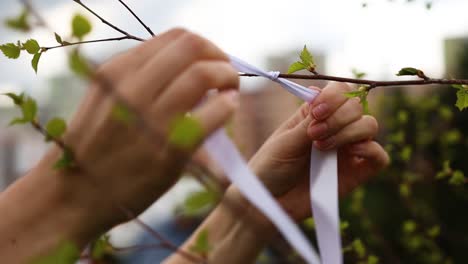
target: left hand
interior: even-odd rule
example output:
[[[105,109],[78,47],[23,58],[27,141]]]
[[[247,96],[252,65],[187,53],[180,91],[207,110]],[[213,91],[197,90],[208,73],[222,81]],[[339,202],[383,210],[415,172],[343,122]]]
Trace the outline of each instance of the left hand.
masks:
[[[374,117],[367,115],[363,115],[362,107],[357,99],[349,99],[343,94],[352,90],[347,84],[330,83],[311,104],[304,103],[293,116],[279,127],[254,156],[249,163],[249,165],[289,214],[296,220],[302,220],[311,215],[309,187],[309,168],[311,148],[312,144],[320,150],[338,149],[339,192],[341,196],[346,194],[388,165],[389,161],[388,155],[379,144],[372,140],[378,132],[378,123]],[[236,197],[237,189],[231,187],[226,195]]]

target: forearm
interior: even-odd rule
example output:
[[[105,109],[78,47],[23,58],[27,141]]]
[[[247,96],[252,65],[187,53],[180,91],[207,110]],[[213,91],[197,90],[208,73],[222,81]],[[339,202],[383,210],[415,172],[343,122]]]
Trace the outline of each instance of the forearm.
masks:
[[[254,209],[243,199],[239,199],[237,192],[231,187],[227,192],[223,200],[190,238],[186,241],[182,247],[185,251],[190,251],[195,244],[198,236],[202,231],[206,230],[208,234],[208,240],[211,248],[206,257],[208,263],[253,263],[270,238],[274,234],[269,225],[259,225],[259,219],[255,219],[257,214],[253,213]],[[168,264],[190,263],[188,260],[177,254],[174,254],[164,262]]]
[[[0,222],[0,255],[3,263],[24,263],[41,255],[46,254],[64,242],[70,242],[81,248],[106,228],[104,222],[100,221],[100,216],[93,212],[99,212],[99,202],[92,201],[92,197],[82,192],[77,179],[84,176],[77,173],[63,172],[52,169],[53,164],[58,156],[58,151],[51,151],[40,163],[25,176],[17,181],[0,195],[0,211],[2,215]],[[90,206],[94,203],[94,209]]]

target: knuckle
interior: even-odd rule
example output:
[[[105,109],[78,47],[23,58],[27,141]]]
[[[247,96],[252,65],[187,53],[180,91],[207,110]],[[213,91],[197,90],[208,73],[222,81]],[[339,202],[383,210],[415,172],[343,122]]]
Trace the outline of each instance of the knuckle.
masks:
[[[353,99],[350,99],[350,103],[352,108],[352,111],[356,113],[356,115],[362,116],[364,112],[363,108],[359,100],[360,99],[355,98],[351,98]]]

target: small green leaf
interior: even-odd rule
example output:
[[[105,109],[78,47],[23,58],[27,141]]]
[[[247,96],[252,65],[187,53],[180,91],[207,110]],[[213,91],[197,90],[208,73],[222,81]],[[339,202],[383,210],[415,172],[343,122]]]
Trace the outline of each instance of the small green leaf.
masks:
[[[189,116],[180,117],[175,119],[172,123],[169,135],[169,142],[181,148],[191,148],[195,146],[201,139],[204,133],[203,129],[199,121]]]
[[[61,36],[56,33],[54,33],[56,41],[57,41],[57,43],[62,45],[63,44],[63,40],[62,40]]]
[[[84,77],[89,77],[92,73],[91,67],[90,66],[84,57],[82,57],[78,51],[79,50],[75,50],[70,54],[69,61],[69,65],[72,71],[79,76]]]
[[[302,62],[306,67],[309,71],[314,71],[316,66],[312,55],[307,48],[305,44],[304,47],[300,55],[300,58]]]
[[[117,104],[113,107],[112,112],[112,117],[118,121],[122,122],[123,123],[128,124],[134,120],[135,120],[135,117],[133,113],[128,108],[121,104]]]
[[[81,39],[86,35],[91,32],[92,28],[91,24],[87,18],[82,15],[78,14],[77,14],[73,17],[72,22],[72,35],[78,38],[79,39]]]
[[[40,46],[37,41],[33,39],[30,39],[24,43],[23,44],[23,48],[30,54],[35,54],[39,52],[40,48]]]
[[[421,72],[423,72],[418,69],[410,67],[405,67],[407,68],[403,68],[395,75],[400,76],[418,76],[419,73]]]
[[[38,66],[40,59],[42,55],[41,51],[40,53],[36,53],[33,57],[32,62],[31,60],[31,64],[36,74],[37,74],[38,70]]]
[[[299,62],[294,62],[293,65],[292,63],[288,69],[288,74],[290,74],[298,71],[303,70],[307,68],[307,66],[303,64],[304,63],[297,61]]]
[[[352,73],[356,79],[361,79],[365,77],[366,75],[366,73],[358,71],[357,69],[352,69]]]
[[[63,119],[59,118],[53,118],[47,123],[45,128],[49,136],[53,138],[59,138],[63,135],[66,130],[67,126],[65,121]]]
[[[64,242],[51,252],[49,253],[45,256],[32,261],[33,264],[40,264],[65,263],[63,264],[74,263],[79,259],[80,253],[78,247],[74,244],[70,242]]]
[[[314,230],[315,228],[315,222],[313,217],[311,217],[307,218],[307,219],[303,221],[303,225],[304,225],[306,229],[310,230]]]
[[[458,170],[457,170],[453,172],[453,174],[450,179],[449,182],[451,185],[460,186],[464,184],[465,184],[466,180],[463,172]]]
[[[74,166],[74,157],[73,152],[69,149],[65,149],[62,154],[61,158],[54,164],[53,168],[58,170],[70,168]]]
[[[366,254],[366,249],[364,245],[360,239],[357,239],[353,241],[352,244],[354,250],[359,257],[359,258],[363,258]]]
[[[347,98],[353,98],[362,96],[363,92],[361,91],[350,91],[352,92],[348,92],[344,94]]]
[[[17,30],[25,32],[29,31],[31,28],[27,20],[29,13],[27,9],[25,8],[20,14],[19,16],[14,18],[10,18],[5,21],[5,25],[9,28],[15,30]]]
[[[428,232],[426,232],[429,237],[434,238],[438,237],[440,234],[440,226],[435,226],[431,227],[431,228],[426,231]]]
[[[379,258],[377,256],[373,255],[369,255],[367,260],[367,264],[378,264],[379,262]]]
[[[201,211],[207,208],[209,208],[215,205],[218,200],[218,196],[215,192],[208,190],[203,190],[201,191],[195,192],[190,194],[186,199],[184,204],[184,208],[185,212],[189,215],[195,215]]]
[[[111,253],[113,249],[113,247],[111,243],[110,242],[110,236],[106,234],[102,236],[98,239],[91,243],[90,248],[90,253],[92,257],[93,260],[100,260],[106,256],[106,254]]]
[[[36,101],[32,98],[30,97],[26,97],[23,103],[23,104],[20,105],[23,116],[23,119],[28,122],[32,122],[33,121],[36,119],[37,111],[37,105]]]
[[[20,125],[25,124],[30,122],[28,121],[23,118],[15,118],[9,122],[9,126],[18,125]]]
[[[6,43],[8,44],[0,45],[0,49],[7,58],[11,59],[15,59],[19,58],[21,51],[20,47],[12,43]]]
[[[15,105],[19,105],[23,104],[25,95],[24,94],[24,93],[19,94],[19,95],[12,93],[4,93],[6,94],[2,94],[4,95],[10,98],[11,98]]]
[[[191,250],[192,251],[206,256],[209,252],[211,249],[211,245],[209,244],[208,235],[208,230],[205,229],[200,232],[197,237],[194,245],[190,248]]]
[[[456,94],[457,98],[456,107],[461,111],[468,107],[468,87],[464,85],[452,85],[452,87],[458,90]]]
[[[406,234],[412,233],[416,230],[417,226],[416,222],[415,222],[412,220],[408,220],[403,223],[403,229],[404,233],[408,233]]]

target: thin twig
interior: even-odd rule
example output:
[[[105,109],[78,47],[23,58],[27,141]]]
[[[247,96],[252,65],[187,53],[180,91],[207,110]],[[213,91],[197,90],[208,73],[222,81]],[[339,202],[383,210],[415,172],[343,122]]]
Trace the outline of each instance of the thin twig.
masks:
[[[68,42],[64,42],[63,44],[55,46],[47,47],[41,47],[41,50],[44,52],[53,49],[71,46],[77,45],[94,43],[107,42],[115,41],[128,40],[133,40],[133,39],[127,36],[123,36],[123,37],[110,38],[93,40],[76,42],[70,43]]]
[[[47,28],[50,28],[46,21],[37,11],[31,3],[30,0],[20,0],[20,1],[24,6],[28,12],[29,12],[35,17],[37,21],[39,26]]]
[[[99,19],[101,20],[101,22],[107,25],[118,32],[119,32],[126,36],[130,39],[132,39],[140,41],[144,41],[144,39],[137,37],[127,32],[120,28],[109,22],[94,11],[91,9],[85,4],[80,0],[72,0],[77,3],[87,10],[89,12]]]
[[[396,86],[421,85],[443,84],[444,85],[468,85],[468,80],[460,79],[435,79],[431,78],[418,80],[392,81],[380,81],[361,79],[349,78],[341,77],[319,74],[313,75],[291,74],[280,74],[278,77],[288,79],[296,79],[319,80],[326,80],[340,82],[357,84],[368,85],[370,86],[369,90],[377,87]],[[242,77],[259,77],[255,74],[242,73],[238,74]]]
[[[153,31],[142,21],[139,17],[124,1],[120,0],[117,0],[132,14],[138,21],[150,34],[150,35],[154,37],[155,35]]]

